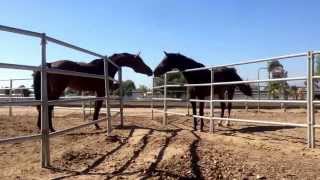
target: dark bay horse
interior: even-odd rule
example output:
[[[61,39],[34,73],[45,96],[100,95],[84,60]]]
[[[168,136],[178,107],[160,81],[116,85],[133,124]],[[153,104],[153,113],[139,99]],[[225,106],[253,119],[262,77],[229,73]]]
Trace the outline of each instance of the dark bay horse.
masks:
[[[154,76],[159,76],[165,73],[174,69],[178,69],[179,71],[183,71],[187,69],[197,68],[204,67],[204,64],[199,63],[192,59],[178,53],[165,53],[165,57],[157,67],[154,71]],[[224,99],[225,94],[226,92],[229,100],[233,99],[234,91],[237,86],[246,96],[252,96],[252,91],[250,86],[246,84],[236,84],[234,85],[219,85],[214,87],[214,92],[216,96],[217,94],[219,99]],[[214,70],[214,82],[223,82],[238,81],[242,81],[241,77],[239,76],[234,68],[222,67]],[[183,74],[188,84],[192,84],[211,83],[211,74],[210,70],[201,70],[199,71],[183,72]],[[210,96],[210,86],[199,86],[197,87],[190,87],[189,90],[190,95],[190,99],[205,99],[205,97]],[[203,117],[204,111],[204,103],[200,101],[199,106],[199,115]],[[226,105],[224,102],[221,102],[221,117],[224,117],[224,112]],[[196,102],[191,102],[193,111],[193,115],[197,115],[196,108]],[[193,129],[196,130],[197,128],[197,118],[193,118]],[[232,103],[228,102],[228,117],[230,117],[231,107],[232,109]],[[200,129],[202,132],[204,126],[202,117],[200,120]]]
[[[95,92],[97,97],[105,97],[105,83],[103,79],[88,78],[82,77],[64,75],[54,74],[48,74],[47,78],[48,90],[48,100],[57,100],[63,94],[64,90],[68,87],[75,90],[84,91],[88,91]],[[104,59],[96,59],[88,63],[79,63],[67,60],[61,60],[50,63],[47,64],[49,68],[87,73],[100,75],[104,75]],[[110,60],[114,62],[117,66],[123,67],[123,66],[132,68],[135,72],[144,74],[150,76],[152,75],[152,71],[143,61],[139,54],[137,55],[126,53],[118,53],[120,54],[115,54],[109,57]],[[34,72],[34,84],[35,98],[40,101],[41,98],[41,76],[40,72]],[[93,120],[97,120],[99,115],[100,108],[102,107],[103,101],[95,101],[95,108],[93,116]],[[55,131],[52,124],[52,112],[55,106],[51,105],[49,107],[49,125],[50,131],[54,132]],[[108,67],[109,76],[113,78],[118,70],[118,69],[109,62]],[[38,128],[41,129],[41,107],[37,105],[38,113]],[[116,87],[111,79],[109,82],[110,88]],[[95,124],[96,128],[100,128],[98,124]]]

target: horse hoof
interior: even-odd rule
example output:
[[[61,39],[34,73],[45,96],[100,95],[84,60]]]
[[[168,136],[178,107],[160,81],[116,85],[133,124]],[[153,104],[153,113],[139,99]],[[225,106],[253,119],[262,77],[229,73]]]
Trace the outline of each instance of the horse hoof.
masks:
[[[98,126],[96,126],[95,129],[97,130],[101,130],[102,128]]]

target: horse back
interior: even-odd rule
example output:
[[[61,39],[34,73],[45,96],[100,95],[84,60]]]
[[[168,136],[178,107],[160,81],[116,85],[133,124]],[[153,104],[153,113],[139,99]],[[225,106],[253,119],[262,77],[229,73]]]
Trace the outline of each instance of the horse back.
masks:
[[[56,61],[49,64],[51,64],[51,68],[54,68],[62,70],[74,71],[78,72],[94,74],[103,74],[103,67],[98,66],[94,64],[88,63],[78,63],[73,61],[67,60],[58,60],[60,61]]]

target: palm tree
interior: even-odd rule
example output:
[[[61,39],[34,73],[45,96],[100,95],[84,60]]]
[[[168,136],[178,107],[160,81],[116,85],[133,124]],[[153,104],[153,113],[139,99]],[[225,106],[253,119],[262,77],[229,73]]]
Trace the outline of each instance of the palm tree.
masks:
[[[268,88],[269,96],[274,97],[272,98],[277,99],[279,98],[282,93],[284,97],[286,99],[288,99],[288,95],[289,93],[288,89],[289,87],[286,81],[282,81],[284,82],[269,82],[268,84]],[[284,70],[283,66],[278,60],[274,60],[274,61],[269,62],[267,68],[268,68],[269,78],[271,74],[271,78],[286,78],[288,75],[287,71]]]
[[[293,96],[295,100],[298,100],[298,87],[294,85],[290,87],[290,92],[291,96]]]
[[[315,75],[320,75],[320,55],[319,54],[315,56]]]

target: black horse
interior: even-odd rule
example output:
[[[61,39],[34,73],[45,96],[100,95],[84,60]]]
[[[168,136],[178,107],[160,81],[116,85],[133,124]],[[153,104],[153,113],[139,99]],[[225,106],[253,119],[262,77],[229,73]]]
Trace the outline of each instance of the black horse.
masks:
[[[178,69],[179,71],[183,71],[187,69],[197,68],[204,67],[204,65],[195,61],[192,59],[178,53],[165,53],[165,57],[157,67],[154,71],[154,76],[159,76],[165,73],[174,69]],[[234,91],[237,86],[246,96],[252,96],[252,91],[250,86],[246,84],[238,84],[234,85],[219,85],[214,87],[214,92],[219,98],[223,100],[226,92],[229,100],[233,99]],[[242,81],[241,77],[237,73],[235,68],[222,67],[214,70],[214,82],[223,82],[238,81]],[[192,84],[211,83],[211,74],[210,70],[199,70],[201,71],[182,72],[187,82],[188,83]],[[190,98],[194,100],[196,98],[202,100],[206,98],[204,97],[210,96],[210,86],[200,86],[196,87],[189,88]],[[204,103],[200,101],[199,106],[199,115],[203,117],[204,111]],[[224,112],[226,105],[224,102],[221,102],[221,117],[224,117]],[[196,102],[191,102],[193,111],[193,115],[197,115],[196,108]],[[230,117],[231,107],[232,109],[232,103],[228,101],[228,117]],[[196,130],[197,128],[197,118],[193,118],[193,129]],[[200,124],[200,129],[202,132],[204,126],[202,117],[201,119]]]
[[[97,97],[105,97],[105,83],[103,79],[88,78],[82,77],[73,76],[56,74],[48,74],[47,78],[48,90],[48,100],[55,100],[59,98],[67,87],[77,90],[82,91],[90,91],[95,92]],[[73,71],[94,74],[100,75],[104,75],[104,59],[96,59],[88,63],[79,63],[67,60],[62,60],[53,62],[48,64],[48,68]],[[132,68],[136,72],[144,74],[151,76],[153,71],[143,62],[142,58],[138,55],[126,53],[118,53],[120,54],[115,54],[109,57],[110,60],[120,67],[124,66]],[[34,84],[35,98],[40,101],[41,98],[41,75],[39,71],[34,73]],[[99,115],[100,108],[102,107],[103,101],[96,101],[95,108],[93,116],[93,120],[97,120]],[[109,76],[113,78],[118,70],[115,66],[109,63],[108,68]],[[55,131],[52,124],[52,113],[54,106],[50,104],[49,109],[49,127],[52,132]],[[41,114],[40,106],[37,106],[38,112],[38,128],[41,128]],[[109,84],[111,89],[118,87],[110,79]],[[98,124],[95,124],[96,128],[99,128]]]

